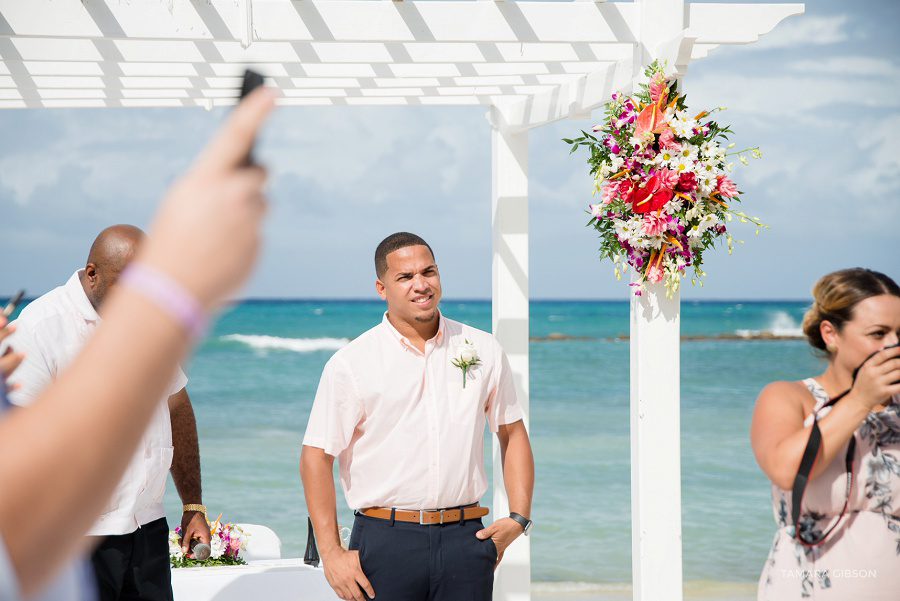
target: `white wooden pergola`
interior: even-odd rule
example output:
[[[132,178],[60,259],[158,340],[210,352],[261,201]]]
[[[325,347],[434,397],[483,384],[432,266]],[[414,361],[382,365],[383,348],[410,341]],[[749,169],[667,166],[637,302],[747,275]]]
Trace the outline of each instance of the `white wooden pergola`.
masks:
[[[618,89],[627,92],[652,59],[665,60],[675,77],[719,45],[752,43],[786,17],[804,12],[803,4],[690,4],[683,0],[573,1],[419,0],[0,0],[0,108],[111,107],[211,107],[233,104],[244,67],[253,66],[281,90],[280,105],[485,105],[492,130],[493,331],[508,353],[528,424],[529,385],[528,200],[528,130],[562,118],[586,118]],[[632,303],[631,396],[633,562],[634,598],[645,601],[682,599],[679,383],[679,298],[668,300],[653,288]],[[496,579],[495,599],[523,601],[530,598],[530,550],[528,538],[520,537],[507,552]],[[496,440],[494,446],[494,517],[508,514]]]

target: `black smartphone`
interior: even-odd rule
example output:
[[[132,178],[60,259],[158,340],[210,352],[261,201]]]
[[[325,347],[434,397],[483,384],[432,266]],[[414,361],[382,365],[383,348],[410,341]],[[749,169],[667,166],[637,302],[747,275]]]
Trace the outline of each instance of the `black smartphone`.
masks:
[[[256,88],[264,84],[264,78],[261,74],[250,69],[245,69],[240,95],[241,100],[252,92]]]
[[[24,295],[25,291],[24,289],[21,289],[11,298],[5,307],[2,312],[3,317],[8,318],[15,311],[17,307]]]
[[[886,347],[885,348],[884,350],[900,347],[900,342],[897,343]],[[897,382],[892,382],[892,385],[900,384],[900,381],[895,381]]]
[[[855,380],[857,376],[859,371],[866,362],[877,354],[882,351],[876,351],[868,356],[860,365],[853,370],[852,375],[853,380]],[[893,348],[900,347],[900,342],[893,345],[887,346],[881,350],[885,350]],[[900,384],[900,381],[896,382],[892,382],[892,385]]]
[[[264,77],[259,73],[248,68],[244,73],[240,94],[239,101],[244,99],[248,95],[256,88],[263,85],[264,81]],[[245,160],[246,165],[253,163],[252,148],[248,153],[248,154]]]

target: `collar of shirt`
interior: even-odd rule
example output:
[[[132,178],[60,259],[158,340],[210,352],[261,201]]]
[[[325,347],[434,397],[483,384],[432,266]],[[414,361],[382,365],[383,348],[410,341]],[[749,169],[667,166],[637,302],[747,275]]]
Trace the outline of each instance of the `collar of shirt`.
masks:
[[[382,325],[394,339],[406,349],[419,355],[427,356],[433,348],[442,346],[446,335],[446,321],[438,309],[439,328],[437,334],[432,338],[426,341],[424,354],[417,348],[409,342],[409,339],[402,335],[390,322],[388,318],[388,312],[384,313]]]
[[[66,294],[75,307],[86,321],[99,321],[100,318],[87,296],[81,282],[81,277],[84,273],[85,269],[80,269],[72,275],[65,285],[65,290]]]

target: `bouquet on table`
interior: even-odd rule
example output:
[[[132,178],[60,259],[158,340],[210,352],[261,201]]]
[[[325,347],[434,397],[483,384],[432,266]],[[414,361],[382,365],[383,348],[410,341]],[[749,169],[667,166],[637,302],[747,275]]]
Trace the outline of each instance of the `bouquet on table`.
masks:
[[[599,233],[601,240],[600,254],[613,260],[617,280],[631,266],[636,270],[635,294],[640,295],[646,282],[664,282],[667,298],[678,289],[686,268],[693,267],[692,285],[705,275],[701,268],[703,251],[724,237],[731,255],[734,241],[725,225],[736,216],[741,223],[752,222],[759,229],[765,227],[760,221],[732,208],[740,199],[740,191],[729,177],[733,164],[727,157],[736,155],[743,164],[747,164],[745,153],[760,159],[759,147],[730,152],[734,145],[720,146],[720,141],[727,141],[730,129],[707,118],[724,107],[691,115],[685,104],[685,96],[678,94],[676,81],[667,79],[661,66],[655,61],[645,72],[648,82],[640,85],[641,91],[629,98],[617,92],[607,105],[604,123],[592,128],[596,136],[583,131],[580,138],[564,139],[573,153],[581,146],[588,146],[591,152],[588,162],[595,181],[594,194],[600,194],[601,202],[590,206],[591,224]]]
[[[246,551],[246,544],[248,536],[239,526],[231,523],[224,524],[220,522],[221,514],[214,523],[207,521],[209,525],[211,534],[209,559],[203,560],[198,560],[185,556],[179,541],[181,534],[180,526],[170,533],[169,540],[170,563],[173,568],[239,565],[247,564],[239,555],[241,551]]]

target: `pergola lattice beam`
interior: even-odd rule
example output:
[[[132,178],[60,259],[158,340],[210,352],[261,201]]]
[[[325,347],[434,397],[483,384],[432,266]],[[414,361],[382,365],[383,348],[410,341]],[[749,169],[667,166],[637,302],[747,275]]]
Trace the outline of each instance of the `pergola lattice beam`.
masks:
[[[527,128],[569,116],[583,115],[605,101],[600,95],[628,87],[643,49],[639,40],[641,3],[551,2],[484,2],[449,0],[413,2],[383,2],[372,0],[136,0],[127,2],[44,0],[0,0],[0,108],[71,106],[213,106],[232,104],[234,79],[250,63],[282,90],[281,104],[322,105],[361,104],[497,104],[513,129]],[[677,58],[676,74],[719,44],[752,42],[787,15],[802,12],[802,5],[687,5],[677,11],[689,28],[691,43],[661,52]]]
[[[254,0],[252,4],[252,42],[283,41],[474,42],[636,42],[636,10],[632,3],[555,2],[474,2],[451,0],[420,2],[380,2],[369,0]],[[0,36],[36,37],[166,40],[241,40],[245,34],[246,4],[220,0],[165,3],[155,0],[133,0],[127,3],[108,4],[100,0],[84,0],[79,3],[59,3],[52,0],[31,0],[27,2],[5,1],[0,3],[5,23],[0,20]]]
[[[630,55],[633,44],[562,43],[500,42],[427,43],[383,42],[258,42],[245,50],[235,41],[170,41],[33,38],[4,38],[0,35],[0,56],[5,62],[19,60],[30,62],[102,62],[143,64],[187,63],[200,64],[231,63],[237,65],[264,63],[297,64],[387,63],[404,64],[454,62],[462,64],[493,62],[549,62],[615,60]]]
[[[591,110],[605,103],[614,91],[630,89],[632,81],[632,59],[625,59],[617,63],[609,65],[597,71],[583,75],[575,80],[518,100],[504,102],[498,105],[499,110],[495,115],[500,122],[493,124],[502,129],[513,131],[527,129],[565,118],[587,118],[590,114]]]
[[[251,43],[287,41],[378,42],[488,42],[637,43],[638,11],[636,3],[552,2],[482,2],[450,0],[421,2],[378,2],[371,0],[253,0]],[[99,0],[83,0],[77,4],[50,0],[0,1],[0,37],[167,41],[246,40],[247,3],[220,0],[165,3],[157,0],[139,0],[111,5]],[[752,43],[786,17],[803,12],[803,4],[685,4],[686,25],[696,33],[699,44]]]

